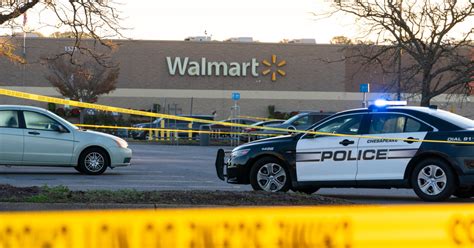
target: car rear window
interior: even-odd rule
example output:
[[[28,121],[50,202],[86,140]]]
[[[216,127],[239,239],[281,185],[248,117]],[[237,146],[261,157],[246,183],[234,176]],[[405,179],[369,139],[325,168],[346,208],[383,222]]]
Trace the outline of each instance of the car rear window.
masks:
[[[439,110],[437,110],[430,112],[430,114],[438,118],[442,119],[455,125],[463,129],[474,128],[474,120],[446,111],[437,109]]]
[[[19,126],[18,115],[17,111],[6,110],[2,110],[1,112],[0,110],[0,127],[13,128],[18,128]]]

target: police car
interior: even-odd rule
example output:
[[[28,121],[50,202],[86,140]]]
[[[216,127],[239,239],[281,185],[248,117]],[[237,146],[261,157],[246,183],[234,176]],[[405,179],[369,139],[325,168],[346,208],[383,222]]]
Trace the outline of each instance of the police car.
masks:
[[[314,133],[300,133],[261,140],[238,146],[227,157],[222,149],[218,151],[216,162],[217,173],[219,178],[233,184],[251,184],[254,190],[262,190],[272,192],[293,190],[299,192],[312,193],[323,187],[405,188],[413,188],[416,194],[425,201],[442,201],[453,195],[464,198],[474,196],[474,121],[470,119],[433,107],[394,106],[400,103],[376,102],[368,108],[350,110],[337,113],[317,123],[309,129]]]

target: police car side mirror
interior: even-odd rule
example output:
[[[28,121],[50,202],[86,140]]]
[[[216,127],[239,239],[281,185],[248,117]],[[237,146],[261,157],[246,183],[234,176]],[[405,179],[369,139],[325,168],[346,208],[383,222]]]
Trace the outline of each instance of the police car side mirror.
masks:
[[[326,135],[314,134],[309,133],[305,135],[304,138],[305,139],[313,139],[323,137]]]
[[[292,132],[289,130],[295,130],[297,129],[293,126],[291,126],[287,127],[288,131],[289,129],[288,134],[292,134],[296,132]]]

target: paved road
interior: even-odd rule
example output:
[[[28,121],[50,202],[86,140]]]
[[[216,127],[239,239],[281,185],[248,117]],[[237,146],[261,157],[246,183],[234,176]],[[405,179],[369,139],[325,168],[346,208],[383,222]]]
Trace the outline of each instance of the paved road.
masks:
[[[51,186],[64,185],[73,190],[102,189],[109,189],[113,190],[120,189],[155,190],[249,190],[251,187],[229,185],[216,178],[214,162],[218,147],[180,146],[171,146],[147,144],[131,144],[130,146],[133,151],[132,166],[109,169],[102,175],[96,176],[81,175],[73,168],[29,167],[0,167],[0,183],[18,186],[38,186],[47,185]]]
[[[105,189],[170,190],[252,190],[249,185],[233,185],[224,183],[216,177],[214,165],[215,155],[219,147],[179,146],[171,146],[147,144],[130,144],[134,152],[132,166],[123,168],[109,169],[101,176],[91,176],[81,175],[72,168],[28,167],[0,167],[0,184],[8,184],[16,186],[38,186],[47,185],[51,186],[64,185],[73,190]],[[344,198],[359,203],[422,203],[410,189],[323,189],[317,193],[324,195]],[[451,202],[459,202],[460,200],[453,198]]]

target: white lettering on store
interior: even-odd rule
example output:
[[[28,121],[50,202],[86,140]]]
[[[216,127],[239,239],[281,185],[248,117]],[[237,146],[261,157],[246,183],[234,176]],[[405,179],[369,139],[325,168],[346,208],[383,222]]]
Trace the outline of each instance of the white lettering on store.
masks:
[[[257,67],[259,66],[257,59],[253,58],[248,62],[239,63],[237,62],[231,62],[229,63],[220,61],[214,62],[208,62],[205,58],[201,58],[201,62],[190,60],[188,56],[183,58],[179,57],[175,57],[174,59],[170,57],[166,57],[169,74],[174,76],[175,75],[186,76],[184,75],[193,76],[225,76],[238,77],[250,75],[254,77],[258,77]]]

